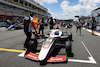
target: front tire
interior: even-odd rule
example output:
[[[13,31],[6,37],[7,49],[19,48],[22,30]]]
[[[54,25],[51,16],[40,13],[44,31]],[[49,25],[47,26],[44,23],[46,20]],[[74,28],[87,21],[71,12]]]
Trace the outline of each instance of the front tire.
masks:
[[[70,40],[69,39],[66,43],[66,53],[68,57],[73,57],[72,48],[72,44]]]
[[[72,33],[69,33],[68,38],[70,41],[74,41],[72,39]]]
[[[35,39],[31,39],[29,42],[28,46],[28,50],[31,52],[36,52],[37,48],[37,40]]]

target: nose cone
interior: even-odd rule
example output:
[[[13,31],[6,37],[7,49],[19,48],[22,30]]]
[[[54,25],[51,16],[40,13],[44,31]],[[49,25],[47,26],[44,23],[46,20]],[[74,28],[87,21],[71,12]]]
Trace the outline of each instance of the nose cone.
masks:
[[[45,59],[45,57],[41,56],[39,56],[39,60],[41,61]]]
[[[38,57],[39,60],[41,61],[45,59],[47,55],[49,50],[45,49],[41,49],[40,53]]]

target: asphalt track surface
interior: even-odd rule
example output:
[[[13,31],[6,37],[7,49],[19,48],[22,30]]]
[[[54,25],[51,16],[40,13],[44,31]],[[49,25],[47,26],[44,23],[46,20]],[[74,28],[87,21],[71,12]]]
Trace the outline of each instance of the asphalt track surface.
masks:
[[[67,63],[48,63],[42,67],[100,67],[100,37],[98,36],[94,36],[90,33],[82,29],[82,36],[78,35],[80,34],[75,35],[76,27],[75,29],[75,25],[71,30],[67,29],[68,30],[64,29],[60,29],[63,30],[65,33],[67,30],[67,33],[72,32],[73,34],[73,39],[74,41],[72,43],[72,52],[74,53],[74,57],[68,57],[68,59],[69,59]],[[19,55],[23,52],[26,52],[23,49],[22,43],[23,44],[24,42],[26,37],[23,32],[23,30],[16,30],[12,31],[0,31],[0,67],[41,67],[40,64],[40,62],[37,62],[26,59],[23,57],[17,56]],[[59,53],[59,55],[65,55],[64,49],[61,49]],[[47,28],[45,28],[45,34],[50,30]],[[38,50],[40,50],[41,46],[41,44],[38,45]],[[38,40],[41,41],[41,40],[42,39]]]

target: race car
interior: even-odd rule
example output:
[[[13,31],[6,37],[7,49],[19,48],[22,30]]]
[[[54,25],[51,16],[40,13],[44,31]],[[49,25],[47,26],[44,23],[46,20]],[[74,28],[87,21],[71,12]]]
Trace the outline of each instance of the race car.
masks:
[[[25,51],[29,53],[26,53],[25,57],[30,59],[42,62],[42,63],[47,62],[63,62],[68,60],[67,57],[67,56],[72,57],[73,55],[72,51],[72,47],[71,40],[69,40],[73,38],[69,38],[73,36],[71,34],[69,35],[64,35],[64,34],[61,30],[57,29],[53,29],[55,30],[52,30],[48,33],[50,34],[45,35],[45,39],[46,38],[43,43],[40,51],[39,55],[37,55],[34,53],[34,49],[35,49],[37,48],[33,46],[37,45],[37,42],[35,38],[33,44],[31,42],[28,46],[28,51]],[[54,55],[57,51],[54,50],[60,46],[61,47],[64,47],[65,49],[66,55],[58,57],[55,55]]]

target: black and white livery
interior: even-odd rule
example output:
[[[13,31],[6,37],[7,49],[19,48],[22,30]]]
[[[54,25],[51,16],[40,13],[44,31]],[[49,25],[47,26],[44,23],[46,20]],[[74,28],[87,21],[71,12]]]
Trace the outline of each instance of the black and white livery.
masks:
[[[35,41],[33,45],[32,44],[30,45],[29,43],[29,48],[30,47],[32,48],[30,48],[28,49],[30,49],[30,52],[29,53],[25,55],[25,57],[33,60],[44,62],[61,62],[69,60],[67,58],[67,56],[71,56],[72,58],[73,55],[72,50],[72,46],[71,41],[72,37],[71,39],[72,35],[71,34],[67,35],[63,35],[65,34],[61,31],[62,30],[56,29],[52,30],[48,33],[50,34],[45,35],[45,39],[42,45],[39,55],[37,55],[33,53],[32,52],[32,51],[34,48],[33,49],[32,46],[35,47],[34,46],[36,42]],[[54,55],[55,53],[55,48],[59,47],[60,46],[61,46],[65,48],[66,55],[58,57],[56,56],[51,57],[53,53]]]

